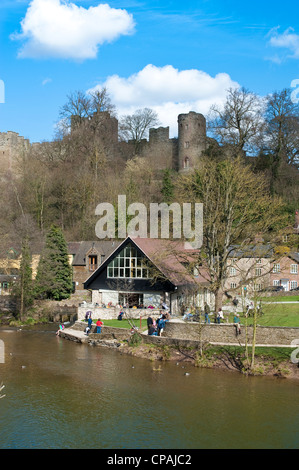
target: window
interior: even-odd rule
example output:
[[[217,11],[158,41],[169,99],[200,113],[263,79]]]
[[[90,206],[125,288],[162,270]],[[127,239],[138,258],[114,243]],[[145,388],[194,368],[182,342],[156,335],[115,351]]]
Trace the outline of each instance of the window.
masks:
[[[237,286],[238,285],[234,282],[232,282],[231,284],[230,282],[230,287],[231,289],[235,289]]]
[[[143,294],[129,293],[119,293],[119,305],[123,306],[136,307],[143,307]]]
[[[107,270],[107,278],[124,278],[145,279],[150,278],[149,272],[149,268],[146,263],[143,257],[139,255],[135,247],[129,244],[126,248],[124,248],[114,260],[109,263]]]
[[[184,142],[184,148],[189,148],[189,142]]]
[[[89,271],[94,271],[96,270],[98,266],[97,261],[98,258],[97,255],[90,255],[88,258],[89,267]]]
[[[259,258],[256,262],[256,264],[261,264],[262,262],[261,258],[260,260]]]
[[[295,289],[296,289],[298,285],[297,282],[298,281],[291,281],[290,284],[290,290]]]
[[[278,280],[273,280],[273,286],[280,286],[280,281]]]
[[[291,264],[290,269],[290,273],[293,274],[298,274],[298,264]]]
[[[262,269],[260,268],[255,268],[255,275],[257,276],[261,276],[262,272]]]
[[[280,264],[274,264],[273,267],[273,273],[280,273]]]
[[[189,158],[187,157],[185,157],[183,164],[184,169],[188,169],[190,164]]]
[[[231,276],[236,276],[236,268],[234,267],[230,267],[229,271]]]

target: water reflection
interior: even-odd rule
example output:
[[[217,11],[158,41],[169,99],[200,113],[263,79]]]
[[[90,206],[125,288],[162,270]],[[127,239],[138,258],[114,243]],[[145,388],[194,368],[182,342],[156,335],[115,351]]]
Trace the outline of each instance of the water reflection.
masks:
[[[299,386],[297,382],[270,378],[246,378],[239,374],[197,369],[169,363],[160,363],[161,371],[155,371],[152,362],[122,355],[117,351],[73,343],[56,337],[54,329],[39,331],[20,331],[8,332],[0,329],[0,337],[5,343],[5,364],[0,364],[0,378],[5,384],[6,399],[0,400],[0,413],[1,419],[0,448],[67,448],[148,449],[257,448],[298,448],[298,392]]]

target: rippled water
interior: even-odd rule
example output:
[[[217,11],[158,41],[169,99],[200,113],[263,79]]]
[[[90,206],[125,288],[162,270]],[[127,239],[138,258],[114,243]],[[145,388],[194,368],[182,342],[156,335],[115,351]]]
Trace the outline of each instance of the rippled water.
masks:
[[[0,365],[0,379],[5,385],[6,397],[0,401],[0,449],[170,449],[299,448],[299,382],[272,378],[247,378],[237,373],[203,370],[171,363],[161,363],[161,372],[153,370],[158,366],[145,359],[132,358],[113,350],[74,343],[55,337],[55,331],[16,331],[0,330],[0,338],[5,342],[5,363]],[[189,376],[184,375],[187,370]]]

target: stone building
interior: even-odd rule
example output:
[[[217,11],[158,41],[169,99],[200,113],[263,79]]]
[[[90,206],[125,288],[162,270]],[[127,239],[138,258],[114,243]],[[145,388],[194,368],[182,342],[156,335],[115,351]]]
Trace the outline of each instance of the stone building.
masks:
[[[84,288],[92,291],[92,303],[107,307],[127,306],[131,308],[161,308],[162,303],[166,303],[172,313],[179,313],[182,307],[186,307],[191,300],[202,308],[205,301],[211,301],[208,289],[209,284],[206,273],[201,272],[194,276],[190,275],[186,262],[187,257],[194,256],[194,249],[186,249],[184,244],[180,244],[166,240],[134,237],[127,237],[105,259],[99,267],[91,273],[84,283]]]
[[[283,287],[284,291],[291,291],[297,289],[299,286],[299,253],[292,253],[290,252],[277,261],[272,262],[272,267],[270,275],[270,286],[276,287],[281,286]]]
[[[17,164],[21,157],[28,151],[30,147],[30,143],[28,139],[26,139],[15,132],[9,131],[5,133],[0,133],[0,175],[6,173],[10,171],[16,174],[17,172]]]
[[[192,168],[198,164],[207,144],[206,127],[206,118],[201,114],[191,111],[187,113],[178,115],[178,136],[174,138],[169,138],[169,127],[150,128],[149,133],[149,139],[143,139],[138,146],[138,157],[148,158],[155,170],[172,169],[178,171],[185,171]],[[88,119],[78,122],[75,116],[72,120],[72,133],[78,137],[88,129],[92,131],[90,134],[94,140],[99,155],[106,158],[108,162],[112,160],[123,164],[136,155],[136,144],[132,141],[119,141],[119,131],[118,120],[107,112],[101,112]],[[10,131],[6,133],[0,133],[0,174],[11,170],[16,175],[18,162],[32,147],[36,149],[44,144],[38,143],[31,144],[28,140],[16,133]]]
[[[74,287],[76,292],[84,291],[84,283],[89,276],[103,263],[107,256],[109,256],[111,252],[115,250],[120,243],[119,241],[98,240],[96,241],[88,241],[72,242],[68,243],[68,251],[70,258],[70,262],[73,268],[73,277]]]
[[[198,165],[201,155],[206,149],[207,144],[206,125],[206,118],[201,114],[191,111],[187,114],[180,114],[178,117],[178,138],[169,138],[169,127],[161,127],[157,129],[153,128],[149,130],[149,141],[144,144],[141,152],[141,156],[147,157],[148,154],[152,153],[159,156],[156,163],[155,168],[160,169],[172,169],[176,171],[186,171]]]
[[[191,111],[187,114],[180,114],[178,117],[178,146],[176,166],[176,170],[183,171],[195,167],[199,162],[200,157],[206,149],[206,144],[207,140],[206,133],[206,120],[202,114],[196,113]]]

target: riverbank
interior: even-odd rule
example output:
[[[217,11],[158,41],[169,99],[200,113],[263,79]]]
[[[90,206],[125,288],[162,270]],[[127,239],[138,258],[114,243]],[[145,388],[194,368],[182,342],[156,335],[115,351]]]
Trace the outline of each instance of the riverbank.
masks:
[[[250,375],[261,376],[271,376],[283,378],[299,379],[299,370],[298,365],[291,362],[291,354],[294,348],[279,346],[256,346],[255,363],[254,368],[249,368],[245,353],[245,347],[239,343],[231,344],[213,344],[206,341],[182,340],[173,338],[161,337],[150,337],[144,332],[131,334],[129,329],[120,328],[104,327],[101,335],[92,332],[88,337],[84,332],[84,323],[77,322],[73,327],[59,332],[59,336],[72,341],[89,344],[93,346],[110,347],[118,350],[120,354],[124,354],[147,359],[152,362],[154,370],[160,370],[162,363],[166,361],[175,362],[177,366],[184,367],[188,364],[194,367],[214,369],[218,369]],[[248,350],[249,360],[251,353],[250,346]]]
[[[171,361],[182,367],[186,364],[201,368],[218,369],[250,375],[257,376],[269,376],[281,378],[299,379],[299,371],[298,364],[293,364],[290,360],[291,351],[285,349],[278,351],[279,348],[263,348],[263,352],[259,347],[255,357],[255,367],[250,371],[246,365],[246,359],[243,347],[237,346],[219,346],[207,345],[200,356],[198,348],[178,348],[167,346],[142,344],[135,346],[124,344],[120,351],[123,354],[127,354],[136,357],[144,358],[148,359],[154,363],[160,363],[164,361]],[[159,365],[153,366],[159,370]]]

